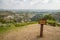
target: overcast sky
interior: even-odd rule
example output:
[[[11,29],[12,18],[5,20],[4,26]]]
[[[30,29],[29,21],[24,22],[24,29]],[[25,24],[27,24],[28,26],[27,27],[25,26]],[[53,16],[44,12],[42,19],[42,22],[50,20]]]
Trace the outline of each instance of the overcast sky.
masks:
[[[60,9],[60,0],[0,0],[0,9],[46,9],[55,10]]]

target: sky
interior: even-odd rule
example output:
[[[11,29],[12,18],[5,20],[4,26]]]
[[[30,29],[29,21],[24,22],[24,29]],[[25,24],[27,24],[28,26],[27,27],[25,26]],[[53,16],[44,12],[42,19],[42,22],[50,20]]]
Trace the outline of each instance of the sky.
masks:
[[[52,10],[56,10],[60,9],[60,0],[0,0],[0,9],[45,9]]]

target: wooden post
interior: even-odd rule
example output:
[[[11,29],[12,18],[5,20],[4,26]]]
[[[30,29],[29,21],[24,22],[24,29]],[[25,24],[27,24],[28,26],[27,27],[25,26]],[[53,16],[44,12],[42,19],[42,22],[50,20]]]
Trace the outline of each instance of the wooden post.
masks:
[[[40,19],[39,23],[40,25],[40,37],[43,37],[43,27],[46,23],[46,19]]]
[[[43,24],[41,24],[40,31],[40,37],[43,37]]]

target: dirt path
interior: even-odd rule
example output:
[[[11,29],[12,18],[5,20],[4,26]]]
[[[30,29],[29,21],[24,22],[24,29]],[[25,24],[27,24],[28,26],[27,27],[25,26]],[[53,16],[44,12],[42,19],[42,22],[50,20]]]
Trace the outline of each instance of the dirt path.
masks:
[[[56,27],[46,26],[45,24],[44,29],[44,37],[42,38],[38,38],[39,34],[40,26],[37,24],[31,24],[33,25],[28,25],[27,27],[20,29],[16,29],[18,30],[11,31],[5,35],[3,37],[1,40],[60,40],[60,27]]]

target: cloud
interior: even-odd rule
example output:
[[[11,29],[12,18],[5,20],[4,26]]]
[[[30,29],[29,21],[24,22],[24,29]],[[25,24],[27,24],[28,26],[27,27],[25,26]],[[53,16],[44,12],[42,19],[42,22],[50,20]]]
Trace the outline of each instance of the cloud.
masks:
[[[60,0],[0,0],[0,8],[5,9],[60,9]]]

